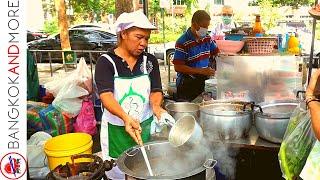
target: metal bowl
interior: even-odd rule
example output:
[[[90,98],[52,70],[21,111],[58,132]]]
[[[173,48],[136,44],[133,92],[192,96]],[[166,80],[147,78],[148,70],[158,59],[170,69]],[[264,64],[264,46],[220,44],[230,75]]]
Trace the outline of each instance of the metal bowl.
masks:
[[[259,104],[261,107],[263,112],[257,111],[255,113],[255,123],[256,129],[260,137],[269,141],[276,143],[281,143],[284,135],[292,113],[297,106],[299,102],[292,100],[288,101],[280,101],[266,102]]]
[[[176,120],[181,119],[179,118],[183,117],[187,115],[189,115],[193,116],[198,122],[199,112],[199,105],[195,104],[196,103],[184,102],[174,102],[176,103],[167,104],[165,107],[165,108],[172,117]]]
[[[188,115],[179,119],[173,126],[170,131],[169,136],[169,141],[173,146],[182,148],[183,149],[189,149],[196,145],[201,141],[203,136],[203,132],[200,126],[196,121],[194,117],[190,115]]]

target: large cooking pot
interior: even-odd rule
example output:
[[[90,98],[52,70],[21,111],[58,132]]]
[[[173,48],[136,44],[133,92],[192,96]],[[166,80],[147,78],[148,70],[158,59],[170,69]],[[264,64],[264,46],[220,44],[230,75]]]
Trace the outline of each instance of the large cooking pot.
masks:
[[[216,165],[216,161],[212,159],[212,155],[211,152],[205,153],[201,149],[195,150],[193,149],[182,151],[170,145],[169,141],[160,141],[156,142],[151,142],[144,145],[154,176],[149,176],[149,174],[142,154],[138,146],[130,148],[120,155],[117,161],[118,167],[122,171],[126,174],[126,179],[164,179],[171,180],[175,179],[206,180],[206,170],[209,169],[213,172],[212,168]]]
[[[218,103],[210,102],[212,103],[201,105],[200,108],[200,123],[203,129],[204,134],[209,138],[224,140],[229,139],[237,139],[244,136],[247,136],[252,125],[252,104],[248,103],[230,102],[216,102]]]
[[[199,112],[199,105],[194,103],[186,102],[174,102],[176,103],[167,104],[165,107],[165,108],[172,117],[177,120],[184,116],[188,115],[192,115],[198,122]]]
[[[261,108],[261,110],[256,109],[255,113],[255,123],[256,129],[260,137],[269,141],[276,143],[281,143],[292,113],[297,106],[298,105],[298,101],[294,100],[276,100],[278,101],[265,102],[258,104]]]

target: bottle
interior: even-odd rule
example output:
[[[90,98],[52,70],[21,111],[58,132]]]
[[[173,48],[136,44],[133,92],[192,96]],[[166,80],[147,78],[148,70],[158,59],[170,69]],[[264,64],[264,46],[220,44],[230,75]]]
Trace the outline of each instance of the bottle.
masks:
[[[261,24],[260,15],[256,15],[255,24],[254,22],[253,31],[253,35],[256,36],[262,36],[263,32],[263,29]]]
[[[296,34],[291,34],[288,41],[288,51],[290,54],[299,55],[300,53],[300,46],[299,48],[300,43],[298,37],[297,39]]]

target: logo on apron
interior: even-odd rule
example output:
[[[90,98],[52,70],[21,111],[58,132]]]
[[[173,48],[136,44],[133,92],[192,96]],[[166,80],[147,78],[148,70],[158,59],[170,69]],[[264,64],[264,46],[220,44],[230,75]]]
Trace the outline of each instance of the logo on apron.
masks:
[[[132,89],[132,85],[130,85],[129,92],[125,93],[124,96],[120,99],[119,103],[126,113],[131,116],[135,118],[138,118],[143,111],[145,100],[145,98],[141,95],[136,92]]]

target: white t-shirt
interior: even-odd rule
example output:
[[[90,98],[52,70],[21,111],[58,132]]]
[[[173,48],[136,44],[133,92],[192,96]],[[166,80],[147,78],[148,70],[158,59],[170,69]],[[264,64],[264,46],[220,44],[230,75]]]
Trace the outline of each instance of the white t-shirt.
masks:
[[[233,29],[236,28],[236,25],[232,20],[231,23],[226,25],[226,24],[221,23],[223,22],[218,23],[216,27],[211,31],[211,36],[216,35],[223,35],[226,33],[224,32],[229,32]]]

